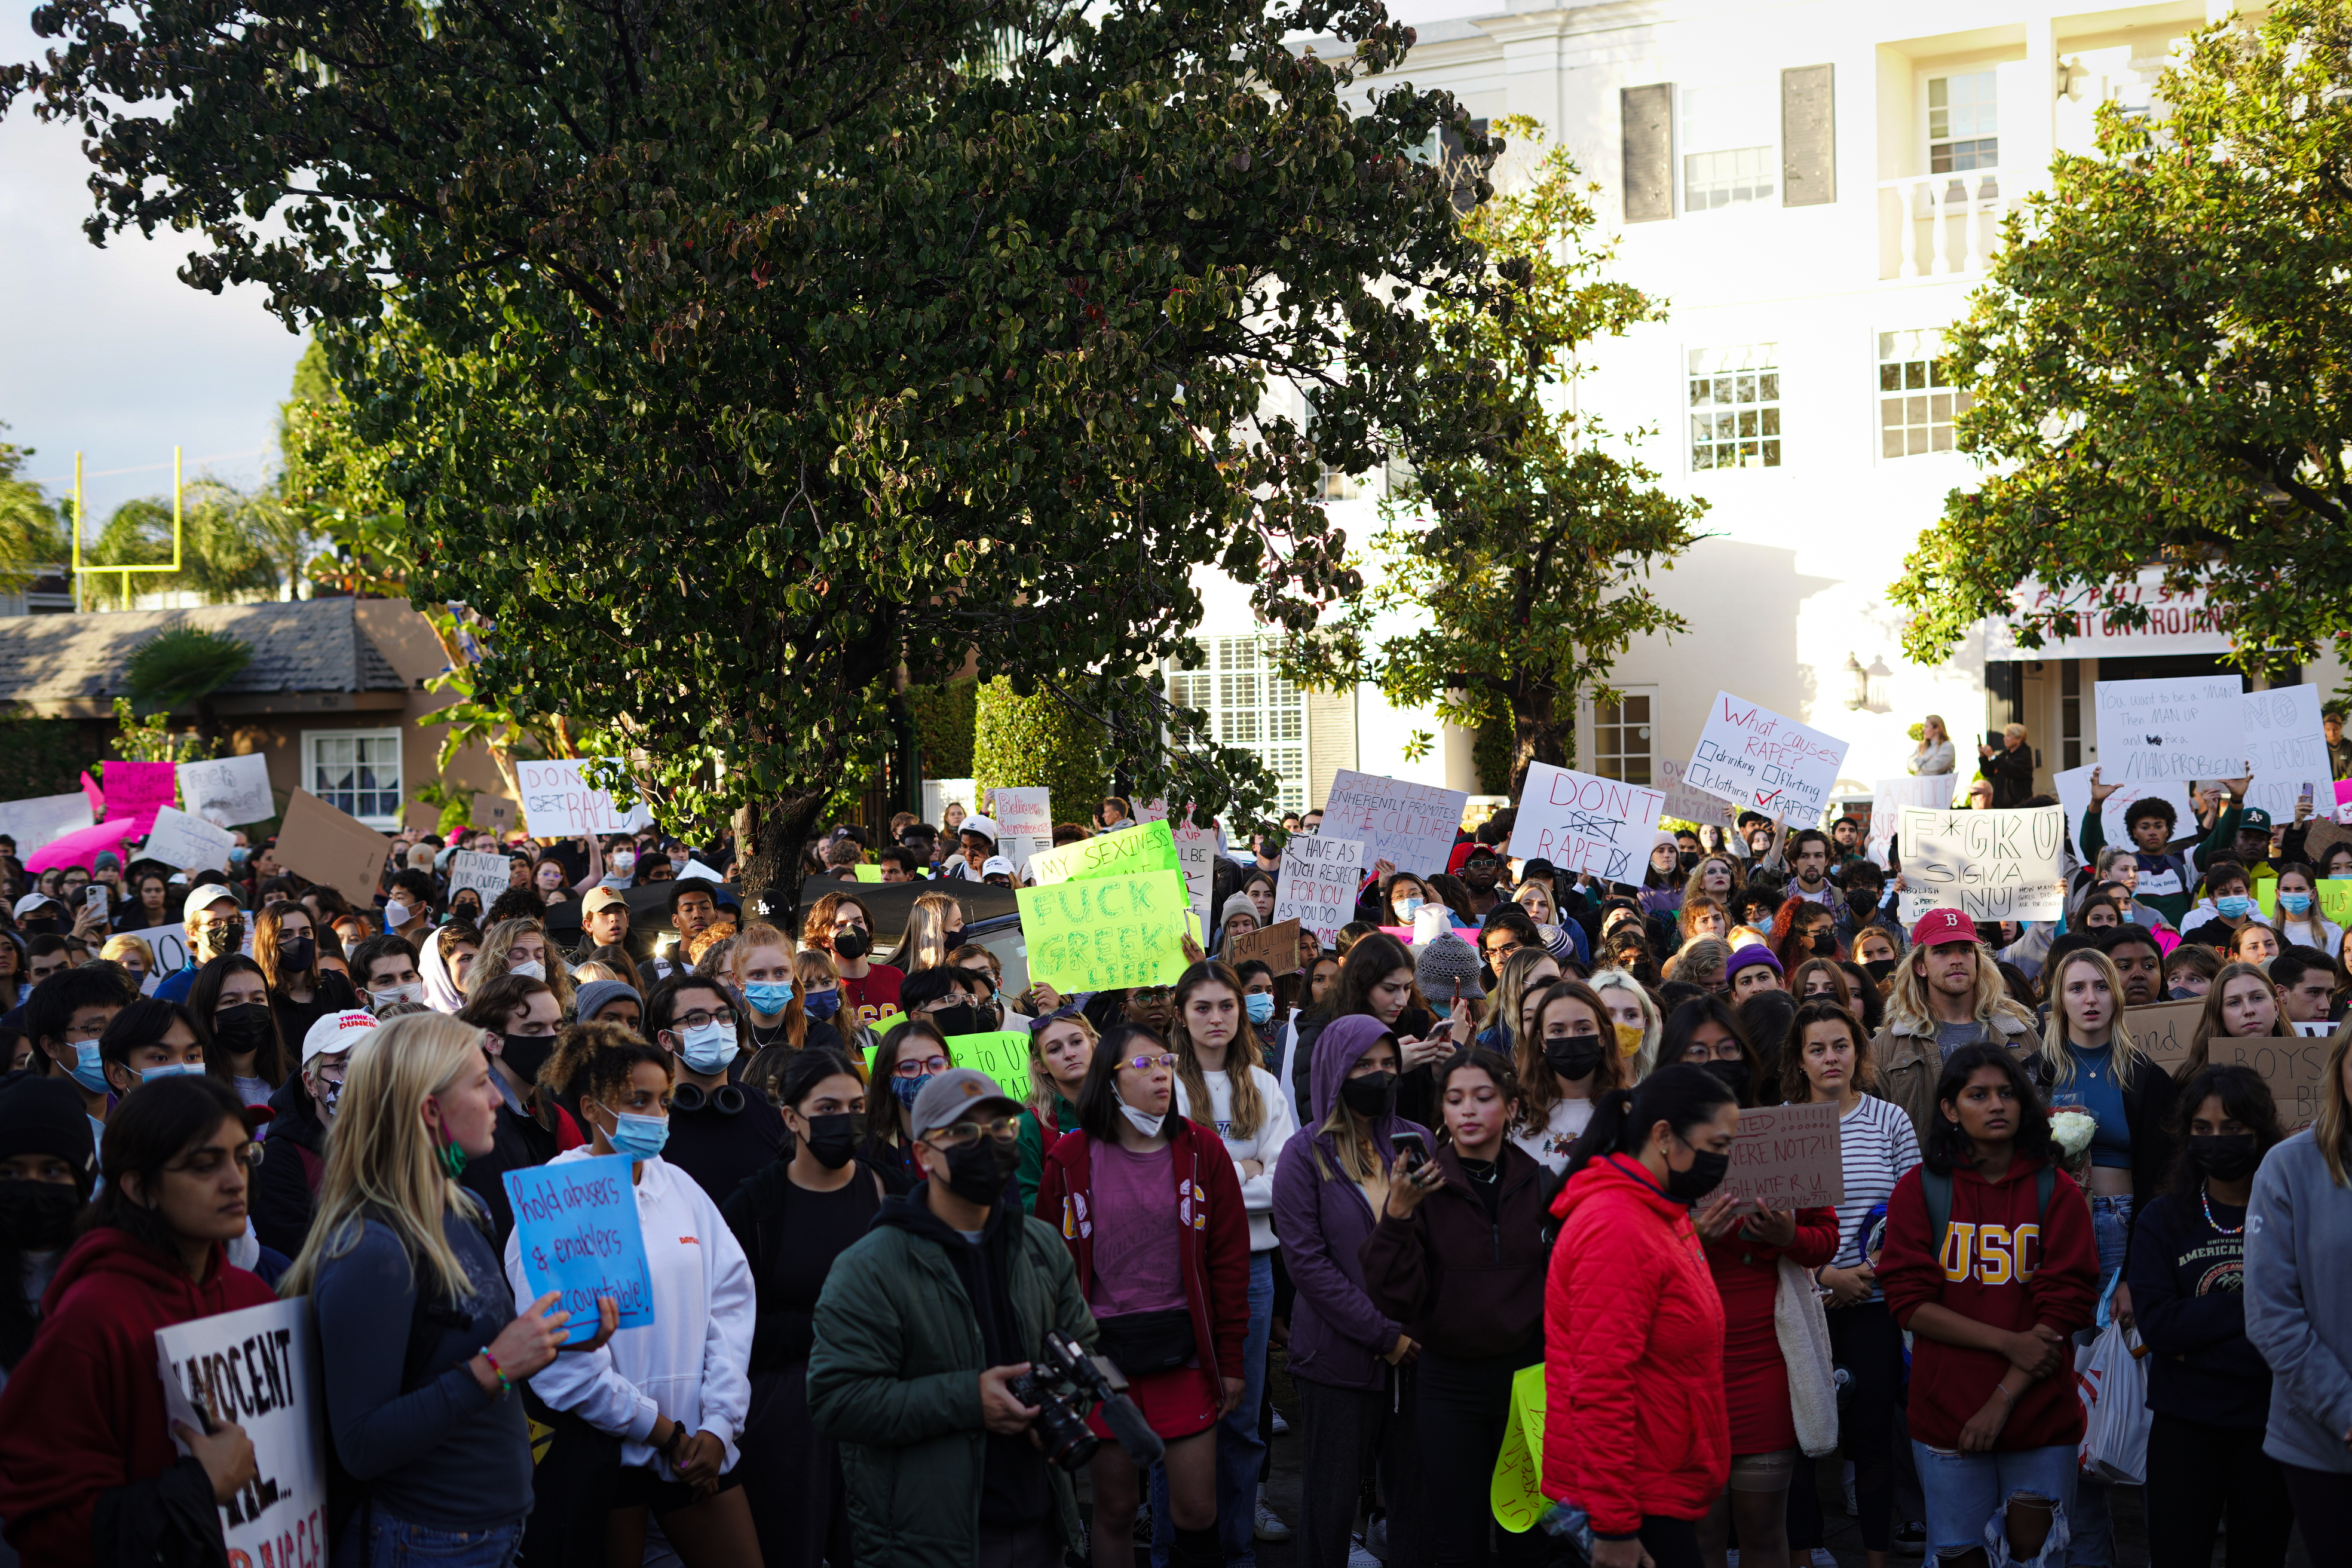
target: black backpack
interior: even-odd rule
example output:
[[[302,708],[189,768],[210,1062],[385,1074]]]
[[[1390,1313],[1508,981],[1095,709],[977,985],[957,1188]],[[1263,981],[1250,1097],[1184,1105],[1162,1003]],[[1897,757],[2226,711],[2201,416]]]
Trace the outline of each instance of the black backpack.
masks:
[[[416,1293],[404,1349],[399,1392],[404,1394],[423,1385],[425,1362],[446,1330],[470,1325],[473,1315],[420,1288]],[[369,1508],[372,1500],[373,1484],[359,1480],[343,1467],[331,1429],[323,1447],[328,1486],[329,1540],[331,1562],[351,1520]],[[369,1560],[363,1534],[361,1563]]]

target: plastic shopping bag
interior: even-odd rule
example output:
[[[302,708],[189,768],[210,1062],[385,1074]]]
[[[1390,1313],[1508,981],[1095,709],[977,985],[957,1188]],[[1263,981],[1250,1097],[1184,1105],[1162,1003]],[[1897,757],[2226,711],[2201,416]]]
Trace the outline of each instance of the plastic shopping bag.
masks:
[[[2084,1395],[2088,1419],[2083,1451],[2084,1468],[2089,1473],[2114,1483],[2138,1485],[2144,1483],[2150,1416],[2146,1404],[2147,1387],[2145,1364],[2137,1352],[2137,1336],[2111,1322],[2100,1334],[2091,1355],[2096,1376],[2095,1388]]]

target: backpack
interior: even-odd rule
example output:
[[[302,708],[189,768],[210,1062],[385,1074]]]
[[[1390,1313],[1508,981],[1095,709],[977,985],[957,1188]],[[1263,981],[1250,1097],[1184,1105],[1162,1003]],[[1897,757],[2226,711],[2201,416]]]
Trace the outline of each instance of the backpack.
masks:
[[[1951,1219],[1954,1184],[1949,1173],[1937,1174],[1922,1164],[1919,1168],[1923,1195],[1927,1207],[1935,1255],[1939,1261],[1943,1257]],[[2045,1236],[2049,1202],[2054,1190],[2055,1166],[2046,1161],[2035,1175],[2037,1215]]]

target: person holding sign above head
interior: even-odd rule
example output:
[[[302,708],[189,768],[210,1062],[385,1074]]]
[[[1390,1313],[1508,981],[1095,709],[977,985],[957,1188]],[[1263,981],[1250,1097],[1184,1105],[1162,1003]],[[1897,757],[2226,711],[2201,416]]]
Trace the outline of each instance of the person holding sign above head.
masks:
[[[335,1547],[335,1562],[398,1563],[429,1560],[470,1568],[505,1568],[520,1540],[531,1487],[530,1447],[520,1386],[554,1362],[571,1320],[550,1293],[516,1311],[478,1202],[453,1178],[467,1158],[491,1153],[499,1096],[473,1028],[431,1013],[383,1024],[353,1013],[346,1083],[309,1238],[284,1282],[285,1295],[310,1297],[325,1370],[326,1430],[340,1465],[365,1491]],[[588,1349],[609,1340],[618,1318],[609,1300]]]
[[[2230,855],[2234,846],[2234,821],[2230,833],[2175,839],[2179,814],[2169,800],[2152,795],[2135,800],[2126,809],[2126,828],[2136,852],[2137,867],[2134,898],[2159,911],[2176,929],[2181,928],[2193,901],[2193,890],[2200,869],[2210,875],[2216,862]],[[2102,784],[2100,769],[2095,767],[2088,781],[2090,801],[2075,836],[2081,858],[2095,864],[2105,842],[2104,804],[2124,785]]]
[[[744,1081],[740,1026],[731,994],[719,981],[688,974],[658,984],[646,1000],[646,1031],[675,1058],[676,1085],[670,1104],[667,1162],[696,1181],[716,1204],[732,1194],[744,1180],[774,1163],[782,1149],[782,1127],[759,1087]]]
[[[1948,909],[1929,910],[1914,926],[1911,950],[1897,970],[1885,1005],[1886,1026],[1870,1044],[1885,1084],[1884,1097],[1906,1110],[1922,1143],[1935,1116],[1934,1092],[1945,1061],[1964,1045],[1987,1042],[2019,1051],[2030,1047],[2036,1025],[2032,1015],[2008,998],[2002,976],[1990,953],[1979,944],[1976,924],[1963,912]]]
[[[261,1279],[230,1264],[224,1247],[245,1233],[251,1171],[261,1160],[244,1108],[229,1087],[199,1074],[159,1081],[124,1101],[110,1119],[100,1159],[103,1184],[80,1236],[57,1264],[39,1331],[0,1395],[0,1521],[25,1563],[62,1568],[129,1562],[222,1562],[225,1549],[218,1510],[257,1478],[253,1445],[237,1425],[203,1412],[218,1425],[207,1433],[171,1422],[158,1370],[157,1329],[277,1300]],[[174,1451],[175,1434],[191,1457]]]
[[[749,1362],[755,1331],[756,1293],[746,1255],[705,1190],[664,1160],[674,1076],[671,1054],[606,1023],[569,1029],[541,1073],[543,1086],[578,1103],[593,1132],[593,1145],[558,1153],[551,1167],[618,1153],[627,1156],[651,1288],[651,1322],[618,1331],[604,1347],[562,1356],[532,1378],[531,1390],[547,1406],[620,1440],[619,1474],[607,1492],[588,1499],[589,1515],[603,1518],[607,1562],[636,1563],[642,1555],[649,1511],[688,1568],[730,1568],[760,1562],[758,1541],[738,1466],[738,1442],[750,1405]],[[524,1273],[520,1228],[506,1242],[506,1269],[518,1305],[533,1300]],[[535,1510],[530,1533],[577,1531],[587,1519],[541,1519]]]

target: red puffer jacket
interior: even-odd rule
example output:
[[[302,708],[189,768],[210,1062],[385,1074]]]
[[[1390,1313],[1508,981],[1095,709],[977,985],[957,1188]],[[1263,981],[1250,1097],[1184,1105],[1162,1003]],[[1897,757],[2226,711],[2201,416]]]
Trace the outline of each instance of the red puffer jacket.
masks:
[[[1643,1515],[1696,1520],[1727,1481],[1730,1447],[1723,1382],[1724,1311],[1705,1254],[1684,1205],[1666,1196],[1633,1157],[1614,1154],[1591,1161],[1569,1182],[1552,1209],[1566,1223],[1552,1255],[1546,1292],[1547,1400],[1542,1488],[1546,1496],[1582,1505],[1596,1535],[1623,1538],[1637,1533]]]

